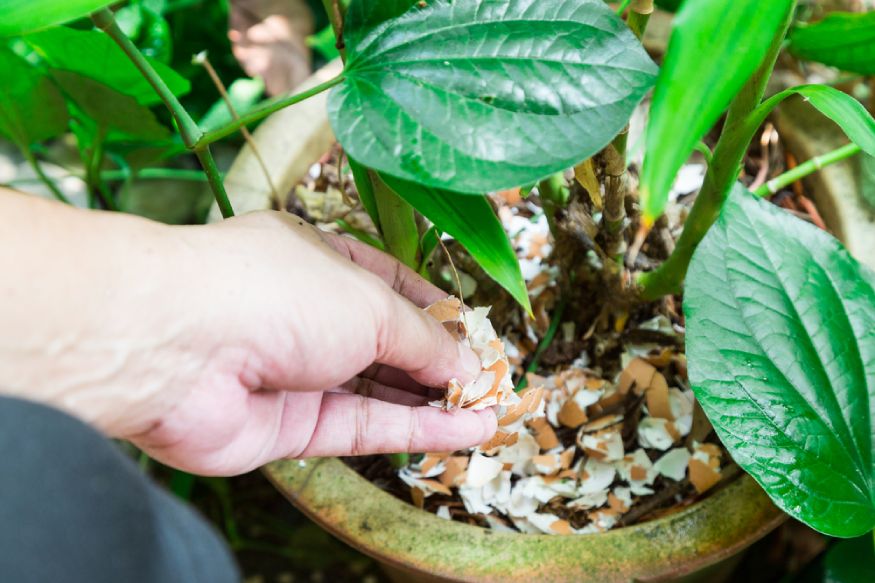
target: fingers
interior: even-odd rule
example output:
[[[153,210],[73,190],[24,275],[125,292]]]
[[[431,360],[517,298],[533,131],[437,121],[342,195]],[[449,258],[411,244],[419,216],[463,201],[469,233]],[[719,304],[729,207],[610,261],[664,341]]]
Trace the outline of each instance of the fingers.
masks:
[[[430,398],[425,394],[418,394],[380,383],[368,378],[358,377],[342,385],[337,390],[337,394],[355,394],[381,401],[412,407],[427,406]]]
[[[391,256],[362,242],[330,233],[322,232],[322,237],[339,253],[365,269],[377,275],[397,292],[406,297],[419,307],[425,307],[437,301],[447,297],[447,293],[423,279],[412,270]]]
[[[323,395],[319,417],[310,441],[297,457],[327,456],[406,452],[453,451],[473,446],[491,439],[497,428],[495,414],[490,410],[474,412],[464,410],[450,413],[431,407],[409,407],[366,398],[359,395],[331,394]]]
[[[363,378],[370,379],[384,385],[420,395],[429,395],[437,390],[426,386],[412,379],[408,373],[382,364],[377,363],[364,370],[359,376]]]
[[[481,369],[480,360],[472,350],[454,339],[436,320],[387,288],[382,296],[375,301],[377,324],[377,348],[375,362],[405,371],[413,379],[426,386],[446,388],[449,379],[456,378],[464,383],[476,377]]]

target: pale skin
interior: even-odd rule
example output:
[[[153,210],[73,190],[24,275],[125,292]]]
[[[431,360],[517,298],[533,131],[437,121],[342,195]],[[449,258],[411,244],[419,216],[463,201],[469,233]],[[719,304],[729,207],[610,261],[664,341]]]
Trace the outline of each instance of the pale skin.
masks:
[[[493,411],[447,413],[426,404],[453,377],[467,382],[480,369],[476,355],[460,345],[420,308],[447,295],[392,258],[356,241],[319,231],[290,214],[259,212],[208,226],[170,227],[123,214],[79,210],[0,188],[0,394],[33,400],[66,410],[110,436],[130,440],[160,462],[201,475],[234,475],[276,459],[395,452],[451,451],[487,441],[497,429]]]

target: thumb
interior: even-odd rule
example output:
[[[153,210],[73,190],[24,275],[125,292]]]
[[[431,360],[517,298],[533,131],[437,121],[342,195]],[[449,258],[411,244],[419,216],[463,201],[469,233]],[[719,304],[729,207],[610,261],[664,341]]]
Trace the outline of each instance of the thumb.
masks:
[[[481,371],[481,360],[470,348],[454,339],[439,322],[385,285],[386,292],[383,304],[378,310],[378,341],[376,362],[405,371],[415,380],[424,385],[445,388],[450,380],[454,378],[464,383],[474,379]]]

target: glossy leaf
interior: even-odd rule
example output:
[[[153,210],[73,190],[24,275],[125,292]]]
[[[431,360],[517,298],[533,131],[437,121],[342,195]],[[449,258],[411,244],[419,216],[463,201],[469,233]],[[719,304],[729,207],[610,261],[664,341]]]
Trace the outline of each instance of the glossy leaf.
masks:
[[[73,72],[57,70],[52,72],[52,76],[65,93],[83,113],[96,122],[97,126],[103,131],[113,130],[131,137],[148,140],[156,140],[169,136],[167,128],[161,125],[149,109],[141,105],[134,99],[88,77]]]
[[[601,149],[625,126],[633,109],[654,81],[656,68],[627,27],[601,0],[490,0],[430,0],[427,4],[402,0],[353,0],[347,13],[344,31],[347,59],[344,83],[336,87],[328,99],[332,128],[345,149],[363,165],[432,187],[462,192],[483,192],[527,184],[569,167]]]
[[[673,30],[653,98],[646,138],[646,153],[642,169],[641,192],[643,211],[646,220],[653,221],[662,214],[676,173],[692,152],[698,142],[715,124],[734,98],[764,60],[776,35],[785,24],[794,2],[790,0],[698,0],[683,3],[675,19]]]
[[[152,106],[161,102],[160,98],[148,82],[115,42],[106,34],[97,30],[82,31],[64,27],[58,27],[27,36],[26,40],[49,64],[52,68],[68,71],[89,77],[120,92],[135,98],[140,104]],[[155,60],[147,59],[171,91],[178,96],[187,93],[190,89],[190,82],[167,66]]]
[[[485,196],[466,196],[430,188],[385,174],[380,174],[386,185],[433,223],[439,231],[450,234],[469,252],[486,273],[510,293],[513,298],[531,314],[531,307],[525,282],[522,276],[515,252],[502,225]]]
[[[32,144],[64,133],[67,129],[68,113],[63,97],[51,80],[45,73],[4,47],[0,47],[0,134],[25,149]]]
[[[760,483],[775,503],[788,514],[827,534],[846,537],[864,533],[875,527],[875,424],[875,275],[852,258],[836,239],[737,186],[718,220],[695,252],[687,280],[684,307],[686,317],[689,376],[696,396],[734,460]]]
[[[875,12],[861,13],[848,13],[836,12],[828,15],[821,21],[811,25],[805,25],[795,28],[789,36],[789,50],[795,56],[801,59],[818,62],[847,71],[866,75],[875,73]]]
[[[17,36],[86,16],[97,10],[115,3],[114,1],[100,0],[4,0],[2,4],[2,18],[0,18],[0,36]]]

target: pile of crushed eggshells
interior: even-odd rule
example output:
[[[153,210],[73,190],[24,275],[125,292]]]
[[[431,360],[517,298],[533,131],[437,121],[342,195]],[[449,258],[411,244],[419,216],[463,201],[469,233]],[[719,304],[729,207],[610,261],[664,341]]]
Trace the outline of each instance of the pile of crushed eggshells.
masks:
[[[460,301],[452,297],[430,306],[427,311],[481,357],[482,374],[464,386],[453,380],[444,399],[430,404],[451,411],[458,408],[476,410],[498,406],[499,431],[490,441],[465,452],[429,453],[398,472],[399,478],[410,488],[411,501],[422,508],[432,495],[446,501],[432,506],[441,518],[478,515],[492,528],[530,533],[563,534],[601,532],[621,524],[622,517],[638,503],[655,493],[655,482],[686,482],[702,494],[721,480],[721,450],[717,445],[687,440],[693,425],[694,400],[691,392],[671,386],[660,369],[683,368],[683,356],[667,352],[632,359],[615,381],[600,378],[588,369],[573,365],[550,377],[528,374],[528,388],[516,394],[512,380],[513,366],[506,355],[506,340],[499,339],[488,318],[488,308],[464,309]],[[462,505],[452,503],[455,495]]]

